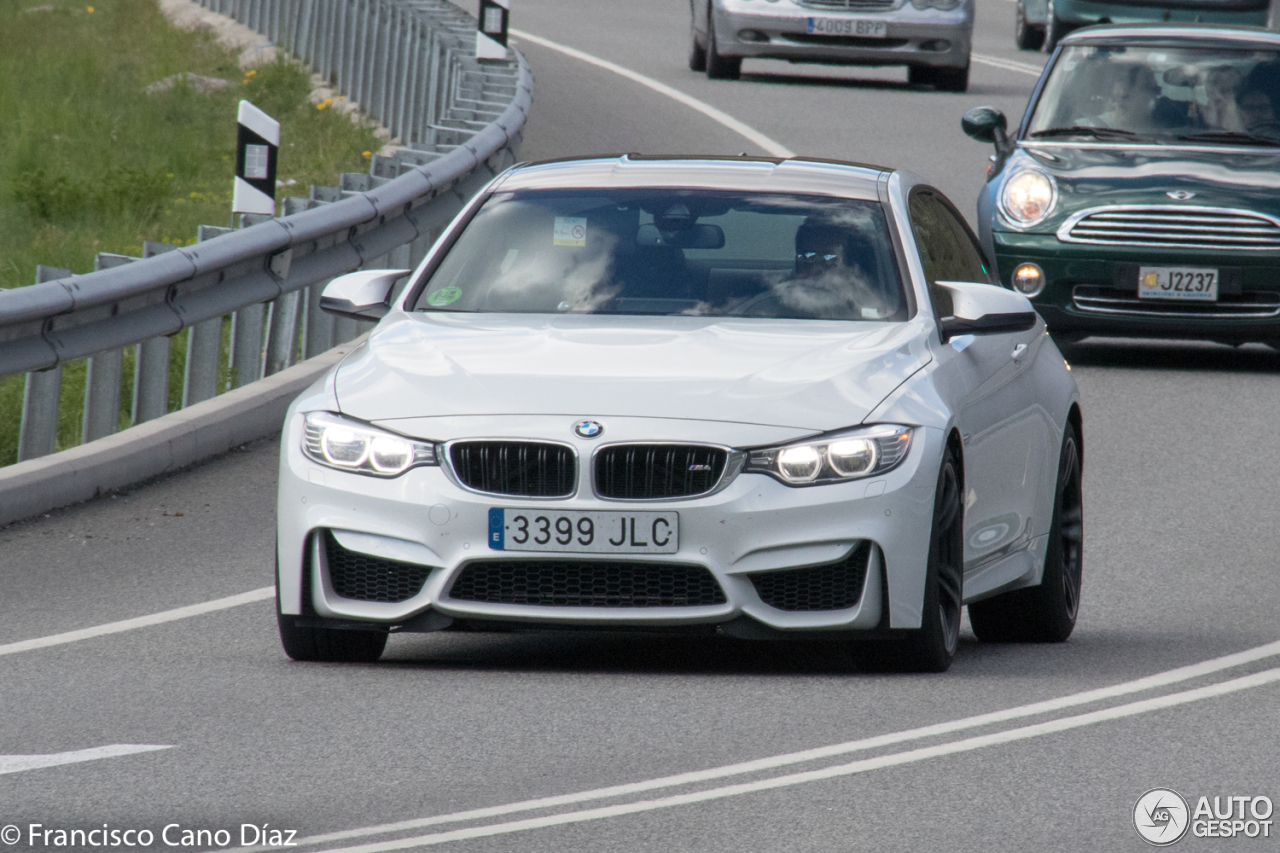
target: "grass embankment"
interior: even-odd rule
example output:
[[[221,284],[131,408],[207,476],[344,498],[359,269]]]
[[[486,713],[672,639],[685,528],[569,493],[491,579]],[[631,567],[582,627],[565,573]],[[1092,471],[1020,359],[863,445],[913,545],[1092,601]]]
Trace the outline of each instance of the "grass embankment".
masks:
[[[367,153],[378,145],[371,128],[359,128],[346,116],[310,102],[310,72],[284,60],[247,72],[238,68],[238,55],[218,45],[207,31],[183,32],[169,25],[153,0],[104,0],[91,6],[41,0],[0,0],[0,235],[0,287],[11,288],[33,284],[37,263],[88,273],[99,251],[140,256],[144,240],[184,245],[194,243],[198,224],[229,225],[238,99],[246,98],[280,121],[282,141],[277,177],[298,182],[277,192],[305,196],[311,183],[332,184],[338,172],[367,170]],[[64,366],[58,449],[79,444],[84,388],[84,363]],[[0,379],[0,465],[15,462],[24,383],[22,376]],[[185,72],[224,79],[233,85],[206,95],[185,84],[151,96],[144,91],[149,84]],[[186,333],[173,338],[170,411],[180,406]],[[125,384],[121,397],[121,427],[129,426],[133,348],[126,351]]]

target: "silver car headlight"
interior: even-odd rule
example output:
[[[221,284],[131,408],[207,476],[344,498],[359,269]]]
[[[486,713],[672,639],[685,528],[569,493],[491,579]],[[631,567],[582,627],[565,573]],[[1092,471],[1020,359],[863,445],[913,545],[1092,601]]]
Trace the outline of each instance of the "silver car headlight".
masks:
[[[1056,183],[1051,175],[1038,169],[1028,168],[1015,172],[1005,182],[998,197],[1001,213],[1012,223],[1021,227],[1031,227],[1041,222],[1049,216],[1056,204],[1057,192]]]
[[[413,467],[438,464],[434,443],[418,441],[329,412],[314,412],[306,414],[302,449],[306,456],[317,463],[340,470],[380,477],[396,477]]]
[[[744,472],[767,474],[790,486],[804,486],[840,482],[886,473],[898,465],[906,457],[913,433],[912,427],[885,424],[851,430],[817,439],[749,451]]]

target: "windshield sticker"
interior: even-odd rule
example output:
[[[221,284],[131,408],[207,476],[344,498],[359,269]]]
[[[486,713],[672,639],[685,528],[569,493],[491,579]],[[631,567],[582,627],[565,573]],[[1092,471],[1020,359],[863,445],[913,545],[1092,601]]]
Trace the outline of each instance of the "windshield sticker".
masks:
[[[587,217],[565,217],[557,216],[554,221],[553,244],[559,246],[586,246]]]
[[[441,307],[449,305],[456,301],[462,296],[462,289],[453,285],[435,290],[427,295],[427,303],[434,307]]]

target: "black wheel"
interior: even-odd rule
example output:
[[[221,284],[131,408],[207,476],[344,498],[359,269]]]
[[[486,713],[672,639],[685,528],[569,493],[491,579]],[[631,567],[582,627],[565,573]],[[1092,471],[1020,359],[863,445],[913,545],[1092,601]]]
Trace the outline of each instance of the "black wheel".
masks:
[[[1010,592],[969,606],[969,616],[974,632],[980,640],[992,642],[1063,642],[1072,634],[1079,609],[1082,575],[1083,514],[1082,509],[1082,467],[1078,435],[1069,422],[1065,429],[1061,450],[1053,513],[1042,581],[1039,586]]]
[[[298,617],[281,613],[277,581],[276,611],[279,634],[283,648],[291,659],[300,661],[341,662],[374,662],[381,656],[388,638],[388,632],[379,630],[354,630],[318,628],[297,625]]]
[[[962,606],[963,566],[963,516],[958,461],[949,447],[940,468],[936,493],[927,568],[921,628],[909,632],[901,639],[861,644],[854,649],[859,667],[874,671],[943,672],[950,667],[957,648]]]
[[[705,72],[707,68],[707,53],[705,47],[698,42],[696,31],[691,23],[690,35],[691,37],[691,45],[688,58],[688,63],[690,70],[697,72]]]
[[[1018,48],[1024,50],[1039,50],[1045,40],[1045,32],[1043,28],[1027,23],[1024,0],[1017,0],[1015,11],[1015,43]]]
[[[740,78],[742,58],[721,55],[718,51],[713,16],[713,10],[708,10],[706,58],[706,73],[709,79],[728,79],[735,80]]]
[[[1044,52],[1050,53],[1056,48],[1057,44],[1069,31],[1068,25],[1056,15],[1054,0],[1049,0],[1044,36],[1042,45]]]
[[[967,91],[969,77],[969,64],[961,68],[922,66],[910,66],[908,70],[908,82],[912,85],[930,85],[940,91],[951,92],[963,92]]]

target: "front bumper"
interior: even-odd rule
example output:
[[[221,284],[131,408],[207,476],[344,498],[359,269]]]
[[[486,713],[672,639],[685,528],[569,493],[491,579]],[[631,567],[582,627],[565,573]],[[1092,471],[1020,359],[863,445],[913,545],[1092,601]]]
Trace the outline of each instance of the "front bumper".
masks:
[[[947,12],[931,9],[918,11],[908,1],[898,10],[870,13],[847,13],[784,7],[769,14],[718,8],[714,11],[717,49],[722,55],[749,58],[768,58],[804,62],[874,66],[881,65],[906,65],[962,68],[968,65],[972,39],[973,17],[967,3]],[[887,25],[885,38],[816,35],[808,33],[808,20],[813,17],[883,22]]]
[[[414,468],[398,478],[385,480],[324,468],[301,454],[302,417],[292,413],[284,429],[279,488],[278,531],[280,600],[282,613],[395,627],[410,625],[430,614],[455,620],[557,626],[711,626],[749,619],[776,631],[912,628],[920,625],[934,489],[943,439],[941,431],[918,428],[906,460],[884,476],[830,485],[793,489],[761,474],[739,474],[726,488],[712,495],[685,500],[654,502],[603,501],[591,493],[588,471],[581,471],[577,496],[548,502],[480,494],[463,489],[439,467]],[[600,555],[531,553],[489,549],[489,509],[530,507],[591,511],[675,511],[680,515],[677,553],[609,556],[608,560],[704,567],[723,591],[722,603],[692,606],[550,606],[462,600],[451,595],[455,580],[476,561],[594,560]],[[768,605],[760,596],[753,575],[837,563],[865,542],[869,562],[860,600],[839,610],[788,610]],[[420,591],[401,601],[358,600],[336,594],[320,541],[332,531],[345,550],[430,568]],[[631,440],[681,440],[681,435],[638,436]],[[511,433],[528,435],[528,418],[514,425]],[[584,439],[579,458],[588,458],[592,446]]]
[[[1222,3],[1206,2],[1177,2],[1165,4],[1149,3],[1135,4],[1100,2],[1093,0],[1054,0],[1054,11],[1060,19],[1074,26],[1096,24],[1104,21],[1111,24],[1126,25],[1155,22],[1220,24],[1235,26],[1265,26],[1267,21],[1267,7],[1248,8],[1249,4],[1235,4],[1244,8],[1224,9]]]
[[[1021,262],[1034,262],[1044,270],[1048,284],[1032,301],[1053,334],[1102,335],[1216,340],[1232,344],[1280,340],[1280,257],[1258,253],[1166,248],[1155,249],[1064,243],[1053,234],[995,231],[993,237],[1000,280],[1010,288],[1012,271]],[[1138,299],[1135,267],[1143,265],[1217,268],[1222,272],[1217,304]]]

